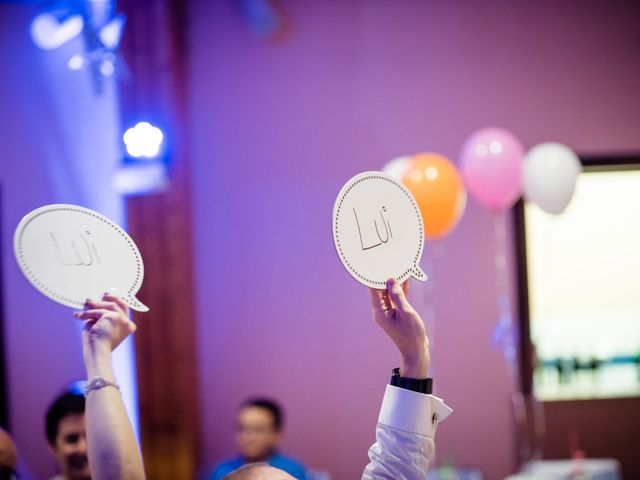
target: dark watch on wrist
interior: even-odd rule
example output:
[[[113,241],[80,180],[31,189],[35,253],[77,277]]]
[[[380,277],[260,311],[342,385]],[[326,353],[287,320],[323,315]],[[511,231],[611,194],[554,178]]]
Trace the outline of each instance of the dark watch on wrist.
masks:
[[[390,384],[393,386],[425,394],[431,394],[433,386],[433,378],[419,379],[401,377],[399,368],[393,369]]]

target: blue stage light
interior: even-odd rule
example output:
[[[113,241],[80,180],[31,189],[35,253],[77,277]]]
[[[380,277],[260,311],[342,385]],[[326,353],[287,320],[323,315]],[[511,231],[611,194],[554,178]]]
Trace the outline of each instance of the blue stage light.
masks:
[[[103,92],[106,79],[113,76],[123,62],[116,54],[121,41],[126,21],[125,15],[116,13],[116,0],[52,0],[45,2],[35,2],[44,4],[44,9],[32,20],[30,28],[32,38],[35,44],[45,50],[53,50],[81,35],[85,47],[69,59],[68,66],[71,70],[89,70],[96,94]],[[75,45],[69,48],[79,48]],[[122,67],[125,72],[127,67]]]
[[[169,184],[169,174],[167,166],[163,162],[157,161],[149,161],[151,162],[123,165],[114,173],[112,180],[112,186],[114,190],[122,195],[131,196],[142,195],[161,192],[165,190]]]
[[[31,36],[35,44],[39,47],[45,50],[51,50],[59,47],[79,35],[84,28],[85,24],[84,18],[78,14],[71,14],[68,12],[56,12],[58,15],[51,12],[44,12],[35,17],[31,23]]]
[[[132,157],[137,158],[154,158],[159,154],[162,144],[164,136],[161,130],[147,122],[139,122],[134,127],[127,129],[123,136],[123,140],[126,146],[127,153]]]

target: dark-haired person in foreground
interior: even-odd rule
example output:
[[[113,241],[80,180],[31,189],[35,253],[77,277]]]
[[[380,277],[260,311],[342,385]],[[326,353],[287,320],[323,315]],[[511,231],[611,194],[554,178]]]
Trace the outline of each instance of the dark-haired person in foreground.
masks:
[[[386,290],[370,290],[374,319],[397,346],[401,356],[401,367],[393,372],[391,385],[387,386],[376,430],[376,442],[369,450],[370,463],[363,472],[362,479],[424,480],[434,453],[434,436],[437,424],[452,412],[440,399],[430,395],[430,381],[427,377],[430,361],[428,340],[422,319],[406,299],[405,290],[397,281],[389,279]],[[136,328],[127,315],[127,306],[117,297],[105,295],[101,302],[88,302],[88,309],[75,315],[87,322],[83,336],[83,344],[89,380],[86,415],[90,465],[94,480],[136,480],[145,478],[140,451],[137,445],[115,382],[110,363],[110,352]],[[250,464],[227,476],[225,480],[291,480],[291,475],[266,464]]]
[[[85,423],[85,398],[81,393],[73,391],[66,391],[55,399],[49,407],[45,419],[45,425],[47,440],[55,456],[61,473],[50,480],[89,480],[91,476],[88,462]]]
[[[306,480],[306,469],[300,462],[284,455],[277,450],[282,436],[284,419],[281,406],[274,401],[266,398],[253,398],[245,401],[238,410],[236,421],[236,444],[240,455],[236,458],[219,464],[212,473],[210,480],[220,480],[244,465],[252,463],[265,463],[286,472],[296,479],[301,480]]]

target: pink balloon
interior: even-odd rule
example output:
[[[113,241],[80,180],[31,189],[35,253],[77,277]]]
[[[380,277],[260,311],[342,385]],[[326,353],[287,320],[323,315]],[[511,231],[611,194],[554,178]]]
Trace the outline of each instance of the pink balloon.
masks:
[[[460,159],[461,172],[468,191],[479,203],[493,211],[503,211],[509,209],[521,194],[522,190],[522,164],[524,153],[524,148],[518,139],[509,131],[499,128],[484,128],[473,133],[464,144]]]

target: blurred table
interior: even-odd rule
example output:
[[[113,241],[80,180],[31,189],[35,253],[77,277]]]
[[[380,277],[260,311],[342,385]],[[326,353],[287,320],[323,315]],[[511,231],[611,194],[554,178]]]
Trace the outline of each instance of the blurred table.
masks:
[[[441,467],[441,468],[429,471],[426,478],[428,480],[483,480],[483,475],[478,469]]]
[[[524,466],[519,474],[509,477],[509,480],[587,480],[621,480],[620,466],[617,460],[613,459],[585,459],[577,461],[580,467],[577,466],[576,461],[570,460],[543,460],[530,462]],[[577,467],[582,475],[576,475]]]

